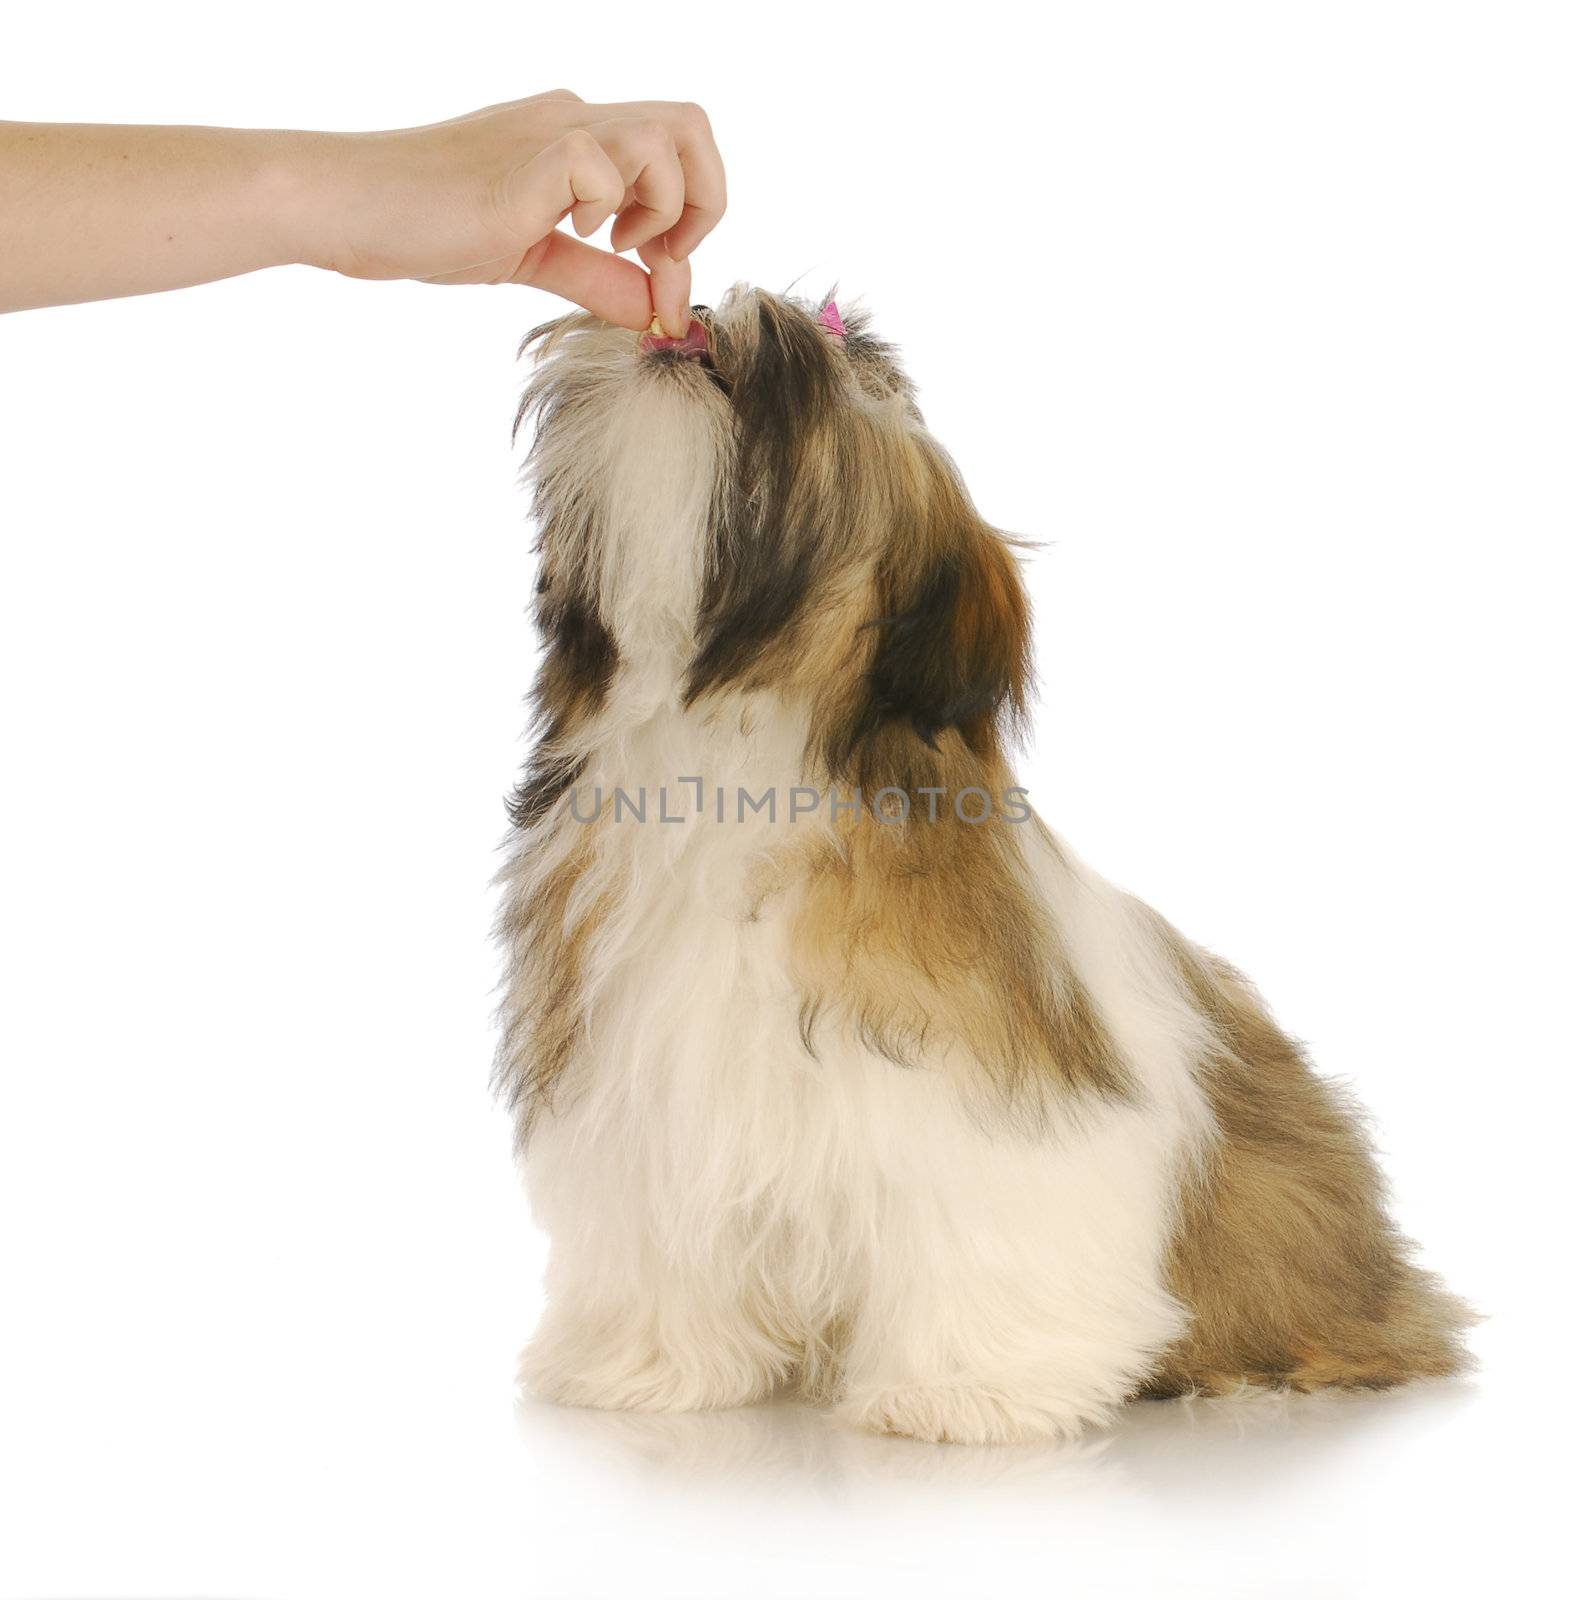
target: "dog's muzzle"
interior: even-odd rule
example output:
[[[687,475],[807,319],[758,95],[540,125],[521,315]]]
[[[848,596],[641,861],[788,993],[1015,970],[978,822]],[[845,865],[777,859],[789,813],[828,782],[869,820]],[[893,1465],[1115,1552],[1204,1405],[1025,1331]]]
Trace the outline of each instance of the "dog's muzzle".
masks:
[[[712,352],[706,325],[703,318],[708,308],[694,306],[692,318],[685,336],[676,338],[663,333],[656,316],[650,329],[639,337],[639,351],[645,355],[666,355],[712,367]]]

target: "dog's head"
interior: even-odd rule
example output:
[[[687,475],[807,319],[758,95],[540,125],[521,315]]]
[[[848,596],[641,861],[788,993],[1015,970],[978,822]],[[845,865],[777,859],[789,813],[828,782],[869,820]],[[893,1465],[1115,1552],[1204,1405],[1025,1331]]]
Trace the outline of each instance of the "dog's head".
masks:
[[[954,465],[928,433],[894,351],[871,334],[864,314],[738,286],[716,309],[693,308],[699,326],[685,345],[637,336],[579,314],[537,330],[527,342],[538,360],[520,415],[536,425],[530,460],[542,564],[538,617],[549,645],[539,690],[550,735],[565,739],[628,669],[689,706],[728,691],[769,690],[806,703],[815,758],[836,779],[898,772],[904,763],[952,745],[978,758],[994,752],[1002,722],[1020,714],[1028,662],[1028,612],[1008,542],[978,518]]]

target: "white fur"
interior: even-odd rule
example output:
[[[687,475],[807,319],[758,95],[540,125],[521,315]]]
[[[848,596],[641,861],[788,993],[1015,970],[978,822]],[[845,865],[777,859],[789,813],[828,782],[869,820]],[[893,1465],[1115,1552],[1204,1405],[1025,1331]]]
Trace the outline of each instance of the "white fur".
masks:
[[[678,694],[701,572],[702,530],[720,442],[676,386],[638,386],[590,449],[608,452],[603,614],[620,639],[622,666],[600,717],[581,734],[580,804],[598,787],[669,788],[669,813],[686,821],[578,823],[562,804],[519,836],[505,878],[511,896],[534,895],[543,877],[581,843],[597,848],[569,921],[606,896],[610,903],[584,976],[585,1034],[524,1152],[533,1204],[552,1241],[547,1310],[523,1363],[527,1385],[546,1397],[591,1406],[679,1410],[746,1403],[799,1376],[865,1427],[932,1438],[990,1442],[1077,1432],[1128,1395],[1186,1321],[1160,1274],[1182,1178],[1209,1135],[1209,1115],[1193,1076],[1203,1032],[1131,902],[1078,865],[1036,820],[1019,826],[1027,862],[1080,977],[1139,1084],[1139,1104],[1056,1105],[1042,1125],[970,1114],[966,1064],[892,1065],[836,1024],[820,1021],[812,1054],[802,1046],[787,946],[790,894],[759,898],[758,865],[797,828],[828,828],[828,809],[798,821],[715,819],[711,786],[801,786],[806,728],[769,696],[725,696],[683,711]],[[704,813],[681,778],[698,775],[711,785]],[[624,442],[652,441],[633,458]]]

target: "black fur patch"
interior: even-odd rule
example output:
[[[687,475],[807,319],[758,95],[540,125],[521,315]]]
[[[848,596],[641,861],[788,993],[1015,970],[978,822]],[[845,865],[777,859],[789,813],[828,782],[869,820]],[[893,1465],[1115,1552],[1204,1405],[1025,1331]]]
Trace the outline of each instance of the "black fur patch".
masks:
[[[546,650],[530,700],[539,712],[538,737],[519,785],[506,803],[515,827],[529,827],[542,817],[578,779],[583,763],[560,760],[554,753],[578,708],[597,709],[605,698],[619,659],[615,641],[590,600],[554,597],[544,578],[539,584],[534,618]]]
[[[791,623],[815,584],[820,536],[818,499],[803,495],[803,451],[818,434],[817,425],[832,402],[837,375],[824,341],[830,338],[805,311],[759,292],[756,350],[734,353],[730,391],[737,462],[736,481],[727,511],[714,531],[715,551],[700,610],[699,647],[688,678],[687,703],[747,672],[767,644]]]
[[[997,720],[1021,708],[1026,670],[1026,642],[1006,633],[1000,597],[980,592],[999,568],[962,551],[939,558],[893,612],[872,625],[880,633],[866,683],[866,693],[854,721],[830,747],[831,765],[844,770],[862,747],[887,730],[905,725],[932,751],[947,730],[956,730],[974,752],[985,751]]]

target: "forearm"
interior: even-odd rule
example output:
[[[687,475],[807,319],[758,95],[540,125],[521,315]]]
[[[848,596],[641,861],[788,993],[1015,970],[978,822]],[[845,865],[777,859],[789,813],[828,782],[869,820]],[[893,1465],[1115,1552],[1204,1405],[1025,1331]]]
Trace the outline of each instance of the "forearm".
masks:
[[[329,136],[288,132],[189,127],[0,123],[0,312],[173,289],[309,258],[313,191]]]

